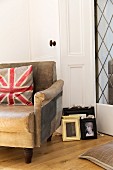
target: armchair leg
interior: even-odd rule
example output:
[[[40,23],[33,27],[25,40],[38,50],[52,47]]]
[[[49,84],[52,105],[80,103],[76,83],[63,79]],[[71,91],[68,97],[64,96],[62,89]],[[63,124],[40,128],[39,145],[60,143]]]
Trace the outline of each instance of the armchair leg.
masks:
[[[25,159],[25,163],[29,164],[30,162],[31,164],[33,153],[33,149],[31,148],[24,148],[24,153]]]
[[[47,142],[51,141],[52,137],[52,134],[47,140]]]

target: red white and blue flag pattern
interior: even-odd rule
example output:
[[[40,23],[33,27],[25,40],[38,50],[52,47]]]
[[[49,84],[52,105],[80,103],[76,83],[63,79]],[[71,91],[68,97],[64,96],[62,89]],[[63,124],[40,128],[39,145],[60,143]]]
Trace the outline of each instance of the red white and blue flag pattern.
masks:
[[[24,66],[12,68],[6,68],[0,69],[0,104],[17,105],[32,105],[32,101],[33,85],[33,70],[31,65],[29,66]]]

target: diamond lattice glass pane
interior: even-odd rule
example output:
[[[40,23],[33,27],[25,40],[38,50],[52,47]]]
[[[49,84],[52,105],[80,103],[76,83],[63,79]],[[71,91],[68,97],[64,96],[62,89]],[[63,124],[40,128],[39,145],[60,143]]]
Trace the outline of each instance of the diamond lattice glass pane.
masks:
[[[113,34],[110,28],[108,28],[104,41],[108,49],[109,51],[111,47],[113,42]]]
[[[110,24],[110,27],[113,33],[113,16],[112,16]]]
[[[106,101],[104,95],[102,93],[101,99],[100,97],[99,103],[106,103]]]
[[[112,4],[113,6],[113,0],[110,0],[110,1]]]
[[[108,55],[104,66],[105,69],[108,76],[108,63],[111,59],[111,55]]]
[[[103,11],[106,4],[107,0],[97,0],[97,3],[98,5],[101,9]]]
[[[99,84],[102,89],[103,91],[105,87],[107,82],[108,82],[108,78],[104,69],[102,69],[101,74],[99,77]]]
[[[101,37],[104,38],[104,36],[106,32],[108,26],[106,21],[104,17],[102,16],[101,20],[98,26],[98,31]]]
[[[98,33],[98,47],[100,47],[102,42],[102,39],[100,35]]]
[[[97,11],[98,17],[98,21],[101,19],[102,13],[99,7],[97,5]]]
[[[97,14],[94,16],[97,16],[96,21],[97,21],[97,25],[96,26],[97,30],[96,39],[98,47],[98,53],[96,57],[96,62],[98,67],[97,70],[98,71],[97,78],[97,93],[98,91],[97,98],[97,102],[105,104],[108,104],[109,102],[109,94],[108,96],[109,87],[108,83],[112,83],[113,85],[113,82],[111,82],[112,79],[109,81],[108,77],[109,77],[110,79],[111,75],[108,76],[108,67],[108,63],[113,57],[113,0],[98,0],[96,1],[97,5]],[[109,89],[112,91],[113,93],[113,89]]]
[[[98,60],[98,75],[101,74],[102,66],[102,62],[101,64],[100,60]]]
[[[99,87],[99,98],[101,98],[102,94],[102,90],[100,86]]]
[[[98,56],[102,64],[104,64],[105,61],[108,54],[108,52],[104,44],[105,43],[103,43],[99,51]]]
[[[104,15],[108,23],[110,22],[112,15],[111,11],[113,10],[112,4],[110,0],[108,0],[106,7],[104,11]]]
[[[104,100],[105,98],[104,103],[106,103],[108,102],[108,83],[104,91],[104,97],[105,95]]]
[[[110,53],[113,58],[113,44],[110,52]]]

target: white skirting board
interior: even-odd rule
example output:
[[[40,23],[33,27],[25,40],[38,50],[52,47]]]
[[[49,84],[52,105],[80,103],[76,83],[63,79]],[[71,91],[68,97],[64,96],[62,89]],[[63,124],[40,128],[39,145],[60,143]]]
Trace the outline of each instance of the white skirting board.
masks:
[[[96,112],[97,128],[98,132],[100,132],[105,134],[112,135],[113,137],[113,105],[101,104],[97,103],[96,106]]]

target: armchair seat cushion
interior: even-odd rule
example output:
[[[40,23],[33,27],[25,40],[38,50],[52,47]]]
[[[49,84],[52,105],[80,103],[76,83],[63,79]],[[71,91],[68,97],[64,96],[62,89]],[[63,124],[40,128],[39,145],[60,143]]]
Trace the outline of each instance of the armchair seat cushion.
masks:
[[[0,105],[0,132],[18,132],[16,133],[20,132],[24,133],[25,132],[33,133],[34,131],[34,110],[33,112],[34,107],[32,106],[10,106]]]

